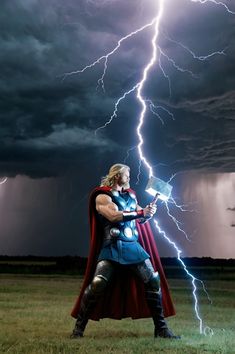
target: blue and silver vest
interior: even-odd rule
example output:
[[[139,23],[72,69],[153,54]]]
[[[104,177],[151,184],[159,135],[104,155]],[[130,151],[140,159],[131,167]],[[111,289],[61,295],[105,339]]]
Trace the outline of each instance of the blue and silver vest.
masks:
[[[104,233],[103,234],[103,246],[100,253],[98,260],[102,260],[106,259],[111,260],[123,264],[130,264],[139,263],[150,257],[147,253],[138,242],[138,232],[136,226],[136,220],[134,220],[123,222],[112,223],[104,217],[100,215],[100,220],[103,226]],[[113,202],[118,206],[118,210],[123,211],[135,211],[137,207],[137,201],[135,195],[129,191],[119,192],[115,190],[111,190],[109,195],[111,196]]]

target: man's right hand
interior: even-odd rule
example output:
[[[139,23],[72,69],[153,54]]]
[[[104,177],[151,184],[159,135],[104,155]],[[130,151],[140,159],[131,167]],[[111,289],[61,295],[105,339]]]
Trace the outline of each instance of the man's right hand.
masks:
[[[156,213],[157,208],[155,204],[151,204],[147,205],[143,210],[144,216],[147,220],[148,219],[152,218],[155,213]]]

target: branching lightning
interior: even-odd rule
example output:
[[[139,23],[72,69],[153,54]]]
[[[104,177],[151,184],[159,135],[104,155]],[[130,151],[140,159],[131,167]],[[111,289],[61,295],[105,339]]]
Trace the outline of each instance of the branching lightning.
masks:
[[[214,4],[217,5],[224,7],[228,13],[235,15],[235,12],[231,11],[227,5],[221,1],[211,0],[190,0],[191,2],[204,4],[209,2]]]
[[[168,202],[166,202],[164,203],[167,211],[168,216],[171,218],[177,227],[178,230],[182,233],[183,233],[186,239],[191,242],[191,240],[187,234],[184,229],[181,228],[180,224],[183,224],[177,220],[176,217],[171,214],[170,211],[169,207]]]
[[[168,81],[170,98],[172,92],[170,79],[168,74],[164,70],[161,58],[165,58],[168,62],[172,64],[175,69],[182,73],[189,73],[194,79],[199,77],[188,69],[182,68],[171,58],[167,55],[157,43],[160,30],[160,23],[163,16],[164,6],[164,0],[158,0],[158,15],[149,23],[121,38],[113,50],[97,59],[92,63],[79,70],[63,74],[63,80],[69,76],[76,74],[83,73],[88,69],[92,68],[104,60],[104,65],[102,74],[97,83],[105,92],[104,80],[107,70],[109,57],[113,55],[121,47],[122,42],[130,38],[148,28],[154,26],[154,33],[151,41],[152,47],[152,53],[148,63],[143,70],[141,80],[126,92],[116,101],[113,113],[104,125],[96,129],[96,133],[101,129],[107,127],[117,115],[119,105],[131,92],[136,92],[136,97],[141,106],[141,110],[136,131],[139,143],[138,145],[128,150],[127,159],[131,150],[137,148],[139,156],[139,172],[137,178],[139,180],[142,163],[149,172],[149,177],[153,176],[153,168],[145,156],[143,152],[144,139],[141,132],[143,126],[148,105],[152,113],[156,115],[164,125],[164,122],[157,110],[161,109],[166,112],[174,119],[173,114],[164,107],[157,105],[156,107],[151,100],[145,98],[143,93],[144,85],[148,79],[149,72],[158,60],[159,67],[163,75]],[[165,231],[161,229],[156,219],[153,219],[154,223],[158,231],[169,243],[173,247],[177,253],[177,257],[185,272],[191,279],[193,289],[194,307],[195,313],[199,323],[200,334],[213,335],[213,330],[209,326],[204,326],[200,314],[197,295],[197,289],[196,282],[200,282],[210,302],[211,302],[203,282],[192,275],[187,268],[181,257],[182,250],[168,237]],[[225,55],[225,49],[211,53],[205,56],[198,56],[193,51],[183,44],[174,40],[164,34],[166,39],[178,45],[192,55],[193,58],[202,61],[208,60],[215,55]],[[180,223],[170,212],[168,203],[171,203],[182,211],[189,211],[182,206],[177,204],[171,196],[169,202],[165,204],[168,216],[173,220],[178,230],[184,234],[187,239],[189,239],[185,231],[180,227]],[[224,7],[227,12],[234,15],[235,12],[231,11],[228,6],[221,1],[211,0],[188,0],[194,3],[199,3],[203,5],[207,3],[211,3],[217,6]]]
[[[165,56],[173,65],[176,69],[182,72],[186,72],[190,73],[194,77],[196,77],[191,71],[185,70],[176,65],[173,59],[169,58],[161,49],[157,44],[156,44],[159,32],[159,24],[161,19],[163,15],[163,0],[159,0],[159,5],[158,14],[156,18],[154,35],[151,42],[152,44],[152,54],[151,58],[149,62],[146,66],[143,71],[142,80],[141,80],[137,90],[137,98],[142,106],[142,110],[140,114],[139,121],[137,128],[137,134],[139,141],[138,148],[140,161],[144,163],[149,172],[149,178],[153,176],[153,172],[152,167],[144,155],[142,148],[144,141],[141,133],[141,129],[143,124],[146,110],[146,103],[143,97],[142,92],[144,85],[148,77],[148,73],[156,61],[157,57],[157,47],[161,55]],[[204,325],[201,317],[199,313],[199,308],[197,295],[196,293],[197,289],[196,282],[198,279],[193,276],[188,270],[185,264],[181,258],[181,254],[182,252],[176,244],[167,236],[165,231],[161,229],[156,219],[153,219],[154,223],[159,233],[173,246],[177,253],[177,257],[183,268],[192,281],[194,302],[194,308],[196,316],[199,322],[199,326],[200,334],[204,333],[206,335],[208,331],[213,336],[213,330],[209,327]],[[173,220],[178,230],[182,232],[186,237],[188,239],[186,232],[181,228],[177,219],[170,213],[169,208],[167,202],[165,203],[167,210],[168,216]],[[203,285],[203,289],[206,291],[204,283],[200,281]],[[168,78],[161,67],[163,72],[164,76]],[[139,170],[140,173],[140,167]]]
[[[190,208],[189,209],[189,204],[177,204],[177,203],[174,198],[171,197],[168,201],[168,204],[172,204],[181,211],[184,212],[188,212],[193,213],[198,212],[198,210]],[[190,205],[195,204],[195,202],[191,202]]]
[[[160,53],[158,61],[159,65],[159,67],[161,70],[163,74],[163,75],[166,79],[168,83],[169,91],[169,99],[171,99],[172,93],[171,83],[169,75],[166,73],[163,67],[162,61],[161,58],[161,53]]]
[[[117,117],[118,107],[121,101],[125,99],[127,95],[128,95],[132,92],[136,90],[139,85],[139,83],[132,88],[128,91],[123,94],[123,96],[122,96],[117,100],[115,104],[115,108],[110,118],[104,125],[99,127],[95,130],[95,134],[97,134],[98,131],[105,128],[105,127],[111,123],[113,119]]]
[[[187,69],[182,68],[178,65],[177,65],[175,61],[171,58],[158,46],[158,47],[160,54],[161,55],[167,59],[173,66],[175,69],[182,73],[187,73],[193,77],[194,79],[198,79],[199,77],[191,71]]]
[[[163,33],[164,37],[169,41],[179,46],[188,52],[193,58],[197,60],[204,61],[208,60],[212,57],[218,55],[226,55],[226,52],[225,52],[227,48],[224,48],[224,49],[220,51],[216,51],[209,54],[202,56],[204,55],[196,55],[192,50],[182,43],[171,38],[170,36]]]
[[[113,55],[120,47],[122,43],[123,42],[149,27],[150,27],[154,24],[155,20],[154,18],[151,22],[128,34],[120,39],[114,49],[107,54],[100,57],[90,64],[79,70],[74,71],[66,73],[63,76],[63,80],[64,80],[69,76],[76,74],[83,73],[88,69],[92,68],[98,64],[103,60],[104,60],[104,67],[103,72],[97,83],[98,87],[100,84],[104,92],[105,91],[104,84],[104,78],[107,70],[109,57]]]
[[[200,334],[208,335],[213,335],[213,331],[210,327],[206,326],[203,326],[203,322],[201,316],[200,318],[198,300],[196,292],[197,292],[197,288],[196,283],[197,281],[201,283],[205,292],[206,292],[209,301],[210,301],[211,304],[212,302],[206,289],[203,282],[192,275],[188,270],[185,264],[181,258],[181,254],[182,252],[176,244],[176,243],[171,240],[166,234],[164,230],[162,230],[158,223],[159,222],[155,219],[154,218],[154,223],[158,231],[173,247],[176,251],[177,253],[177,257],[187,275],[191,278],[193,288],[194,306],[195,313],[199,321],[199,324]]]
[[[156,107],[150,99],[146,99],[148,100],[144,100],[149,103],[149,107],[151,112],[156,116],[157,116],[159,120],[160,120],[163,125],[164,125],[164,121],[160,114],[156,111],[158,110],[161,110],[168,114],[171,118],[173,120],[175,120],[175,118],[172,112],[171,112],[167,109],[165,107],[158,105]]]
[[[130,152],[136,149],[138,147],[136,145],[132,147],[127,150],[126,155],[123,161],[124,163],[125,164],[128,159],[130,155]]]
[[[158,14],[155,21],[155,28],[153,37],[151,42],[152,44],[152,54],[151,58],[149,62],[146,66],[143,71],[142,78],[138,87],[137,92],[137,98],[142,106],[142,108],[139,119],[139,123],[137,127],[137,134],[139,141],[138,147],[139,157],[140,161],[144,163],[149,172],[149,178],[153,175],[153,171],[152,167],[145,156],[142,150],[142,147],[144,143],[144,140],[141,133],[141,129],[144,121],[145,113],[147,108],[145,100],[143,97],[142,91],[150,70],[155,63],[157,58],[157,46],[156,44],[159,32],[159,24],[161,19],[163,15],[163,0],[159,0],[159,5]],[[194,303],[194,308],[196,316],[199,321],[199,325],[200,333],[203,334],[203,323],[202,319],[199,314],[198,300],[196,294],[197,288],[195,283],[196,279],[187,269],[187,268],[180,256],[182,252],[177,246],[176,243],[170,240],[165,231],[161,230],[161,229],[156,219],[154,219],[154,223],[157,229],[162,236],[174,247],[177,252],[177,257],[184,269],[188,276],[190,276],[192,280],[193,291]],[[179,231],[183,232],[188,240],[188,237],[184,230],[180,227],[179,223],[176,218],[171,215],[169,211],[168,205],[169,204],[165,203],[168,213],[168,214],[175,223],[176,226]],[[161,55],[163,53],[160,51]]]
[[[7,180],[9,178],[5,177],[0,181],[0,184],[4,184]]]

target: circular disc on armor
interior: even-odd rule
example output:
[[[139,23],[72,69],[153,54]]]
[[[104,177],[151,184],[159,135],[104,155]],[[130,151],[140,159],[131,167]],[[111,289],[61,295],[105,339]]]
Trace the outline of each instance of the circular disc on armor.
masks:
[[[121,231],[117,228],[111,228],[110,230],[110,234],[112,237],[116,237],[119,236],[120,232]]]
[[[129,238],[132,237],[132,229],[128,227],[127,226],[124,230],[124,235]]]

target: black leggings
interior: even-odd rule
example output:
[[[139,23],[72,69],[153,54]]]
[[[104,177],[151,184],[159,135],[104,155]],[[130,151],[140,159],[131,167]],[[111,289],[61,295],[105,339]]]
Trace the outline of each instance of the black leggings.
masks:
[[[108,284],[112,278],[117,267],[123,267],[124,270],[126,267],[135,273],[144,283],[148,289],[151,289],[157,292],[160,290],[160,279],[158,273],[154,271],[151,261],[148,259],[140,263],[128,265],[121,265],[116,263],[109,260],[102,260],[98,262],[93,279],[90,285],[92,292],[99,294],[103,292]]]

